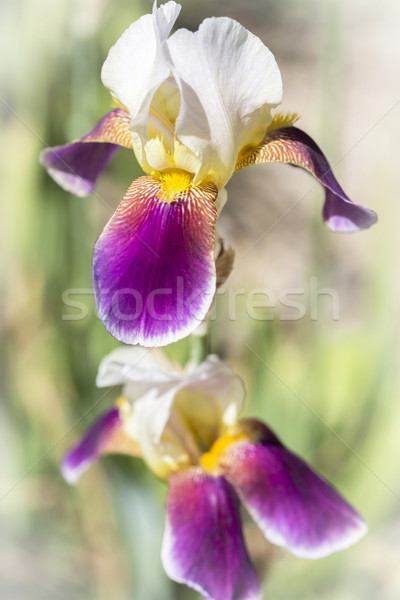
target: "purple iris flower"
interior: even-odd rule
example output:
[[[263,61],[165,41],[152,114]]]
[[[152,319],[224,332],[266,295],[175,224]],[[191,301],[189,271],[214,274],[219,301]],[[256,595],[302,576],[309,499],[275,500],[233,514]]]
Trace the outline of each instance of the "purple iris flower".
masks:
[[[133,23],[111,49],[102,69],[102,79],[120,106],[108,113],[89,134],[71,144],[43,150],[41,162],[59,185],[80,197],[92,193],[98,177],[120,146],[132,150],[146,175],[134,181],[95,244],[93,256],[93,283],[98,314],[107,330],[116,338],[124,343],[155,347],[169,344],[190,334],[207,315],[216,290],[214,243],[217,217],[226,199],[225,185],[237,170],[259,163],[282,162],[307,169],[325,189],[324,219],[332,231],[351,232],[368,227],[376,221],[376,213],[351,202],[337,182],[323,153],[307,134],[293,126],[296,115],[270,114],[282,100],[282,83],[279,69],[272,54],[260,40],[231,18],[211,18],[204,21],[195,33],[182,29],[169,36],[181,7],[171,0]]]
[[[156,475],[167,481],[169,487],[166,510],[166,523],[162,545],[162,563],[169,577],[194,589],[210,600],[247,600],[260,598],[260,584],[250,560],[242,533],[240,507],[242,503],[268,540],[303,558],[316,559],[344,549],[357,541],[365,534],[367,527],[360,515],[325,481],[302,460],[283,445],[269,427],[254,419],[237,420],[244,396],[243,384],[227,365],[214,356],[210,356],[195,369],[188,371],[161,370],[141,348],[123,348],[112,352],[101,364],[97,382],[99,386],[124,385],[122,398],[92,426],[81,441],[67,453],[62,464],[62,472],[69,483],[75,483],[81,474],[101,455],[108,452],[119,452],[142,458]]]

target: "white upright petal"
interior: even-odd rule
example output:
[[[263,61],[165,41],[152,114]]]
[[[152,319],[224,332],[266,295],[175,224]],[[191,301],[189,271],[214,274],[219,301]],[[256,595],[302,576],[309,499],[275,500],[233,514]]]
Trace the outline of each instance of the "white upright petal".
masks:
[[[105,86],[111,91],[112,95],[126,107],[131,117],[131,129],[138,159],[142,163],[142,147],[148,136],[147,130],[149,109],[152,98],[157,89],[170,75],[170,68],[166,56],[165,42],[178,16],[181,6],[171,1],[157,8],[154,2],[153,15],[145,15],[130,25],[110,50],[102,69],[102,80]]]
[[[179,139],[201,159],[202,167],[196,175],[195,183],[209,174],[221,189],[232,175],[240,149],[249,144],[256,144],[261,141],[270,120],[270,110],[282,101],[282,83],[279,69],[273,55],[259,39],[234,20],[224,17],[206,19],[195,33],[182,29],[173,34],[167,43],[171,58],[173,74],[181,91],[181,107],[176,123],[176,132]]]

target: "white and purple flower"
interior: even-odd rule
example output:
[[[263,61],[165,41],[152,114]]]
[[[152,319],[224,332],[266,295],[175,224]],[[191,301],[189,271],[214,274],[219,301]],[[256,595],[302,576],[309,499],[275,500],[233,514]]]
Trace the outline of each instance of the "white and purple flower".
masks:
[[[122,398],[92,426],[80,443],[67,453],[62,464],[62,471],[68,482],[75,483],[83,472],[101,455],[108,452],[119,452],[141,457],[155,474],[168,481],[166,525],[162,545],[162,562],[169,577],[196,590],[211,600],[247,600],[260,598],[259,582],[248,555],[242,532],[239,505],[243,504],[268,540],[301,557],[315,559],[346,548],[360,539],[366,532],[366,524],[356,511],[327,483],[315,473],[298,457],[286,448],[266,425],[254,419],[237,420],[244,396],[243,384],[228,366],[212,355],[192,371],[161,370],[142,348],[123,348],[114,351],[104,359],[100,366],[97,382],[99,386],[124,385]]]
[[[237,170],[259,163],[283,162],[307,169],[325,188],[324,219],[333,231],[348,232],[368,227],[376,221],[375,213],[351,202],[337,182],[322,152],[307,134],[293,126],[296,116],[270,115],[282,98],[281,75],[273,55],[258,38],[231,18],[208,18],[195,33],[181,28],[169,37],[181,7],[171,0],[134,22],[111,49],[102,69],[102,81],[121,106],[106,115],[89,134],[74,143],[44,150],[41,160],[50,175],[65,189],[79,196],[93,192],[97,178],[119,147],[131,148],[146,175],[132,182],[124,198],[96,242],[93,257],[93,280],[97,310],[106,329],[121,342],[153,347],[169,344],[191,333],[207,314],[216,290],[214,251],[215,226],[218,214],[226,199],[225,185]]]

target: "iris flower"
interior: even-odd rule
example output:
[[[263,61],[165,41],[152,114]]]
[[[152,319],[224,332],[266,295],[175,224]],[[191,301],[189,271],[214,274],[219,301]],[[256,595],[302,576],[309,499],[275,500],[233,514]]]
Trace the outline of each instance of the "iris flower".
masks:
[[[92,427],[78,444],[67,453],[62,464],[62,471],[67,481],[75,483],[83,472],[103,453],[116,452],[141,457],[155,474],[168,482],[166,521],[161,553],[163,565],[169,577],[194,589],[212,600],[248,600],[260,597],[260,586],[247,552],[242,532],[239,507],[241,502],[269,541],[285,548],[299,557],[316,559],[346,548],[360,539],[366,530],[366,524],[353,508],[327,483],[308,467],[303,461],[284,446],[267,426],[254,419],[237,420],[244,396],[243,384],[230,368],[215,356],[210,356],[196,368],[190,371],[162,370],[144,349],[124,347],[114,351],[101,362],[97,380],[99,386],[124,385],[122,396]]]
[[[93,284],[98,314],[107,330],[121,342],[153,347],[169,344],[190,334],[207,314],[216,290],[214,243],[216,219],[226,199],[225,186],[235,172],[250,165],[273,162],[288,163],[308,170],[326,190],[323,217],[332,231],[349,232],[368,227],[376,221],[375,213],[351,202],[338,184],[322,152],[308,135],[294,126],[295,116],[270,115],[282,98],[281,75],[273,55],[260,39],[230,18],[207,18],[195,33],[181,28],[169,37],[181,7],[171,0],[133,23],[110,50],[102,69],[102,81],[119,105],[106,114],[90,133],[73,143],[44,150],[41,159],[49,174],[65,189],[79,196],[92,193],[98,176],[120,147],[131,149],[146,175],[135,180],[96,242],[93,255]]]

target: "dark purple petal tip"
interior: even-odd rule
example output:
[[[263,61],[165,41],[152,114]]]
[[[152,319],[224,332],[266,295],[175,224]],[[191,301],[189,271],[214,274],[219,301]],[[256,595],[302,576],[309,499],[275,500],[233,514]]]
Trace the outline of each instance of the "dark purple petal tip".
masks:
[[[337,190],[336,194],[326,186],[326,197],[323,209],[323,219],[331,230],[338,233],[352,233],[359,230],[365,229],[377,222],[377,216],[374,211],[353,203],[348,199],[344,192],[340,195]]]
[[[205,474],[200,468],[193,468],[188,471],[175,474],[171,477],[167,503],[167,522],[163,540],[162,553],[162,561],[166,572],[171,579],[187,585],[211,600],[254,600],[260,597],[260,589],[258,580],[247,554],[241,530],[238,498],[232,487],[224,477],[216,477]]]
[[[71,484],[76,484],[80,477],[101,454],[110,438],[122,424],[119,414],[119,409],[114,407],[101,416],[92,426],[87,432],[80,442],[71,449],[64,457],[61,464],[61,472],[66,481]]]

